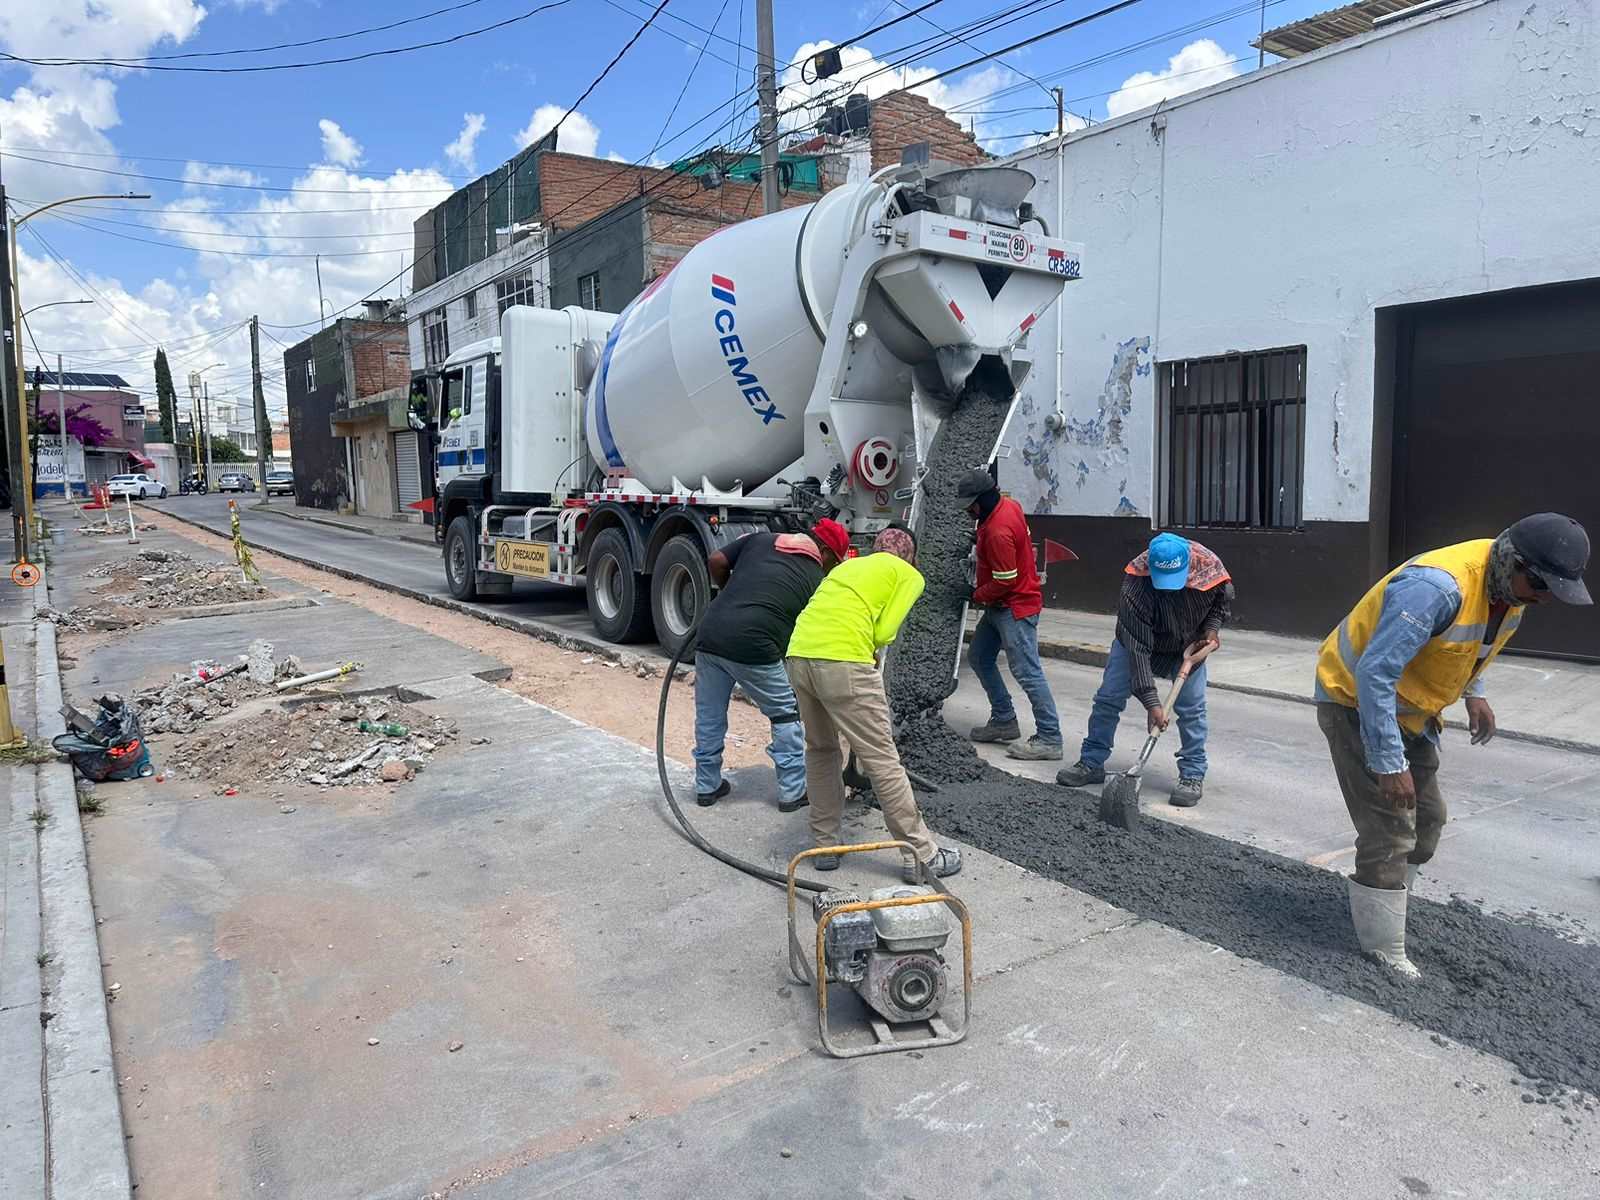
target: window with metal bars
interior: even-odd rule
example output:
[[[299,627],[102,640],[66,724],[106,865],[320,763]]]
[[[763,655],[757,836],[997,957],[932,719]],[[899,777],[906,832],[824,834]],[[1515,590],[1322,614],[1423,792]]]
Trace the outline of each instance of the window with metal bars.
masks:
[[[1182,528],[1296,529],[1301,526],[1304,471],[1303,439],[1306,404],[1306,348],[1302,346],[1158,364],[1165,470],[1164,525]]]
[[[527,270],[496,280],[498,314],[503,317],[506,310],[513,305],[538,306],[535,283],[532,271]]]

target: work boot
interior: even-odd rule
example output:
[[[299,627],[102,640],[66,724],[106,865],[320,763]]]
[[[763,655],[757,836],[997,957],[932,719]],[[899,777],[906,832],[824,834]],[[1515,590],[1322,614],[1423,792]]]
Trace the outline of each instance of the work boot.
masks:
[[[1081,787],[1105,782],[1106,774],[1103,768],[1091,766],[1080,760],[1074,764],[1057,771],[1056,782],[1060,785],[1070,787]]]
[[[815,870],[824,872],[838,870],[840,863],[840,857],[836,854],[822,854],[807,860]]]
[[[969,737],[972,742],[986,744],[1012,742],[1020,739],[1021,735],[1018,721],[1014,718],[1000,723],[993,720],[971,730]]]
[[[921,883],[923,872],[940,877],[952,876],[959,873],[963,867],[959,850],[954,847],[940,847],[928,862],[921,864],[904,866],[902,877],[905,883],[914,884]]]
[[[1020,760],[1059,761],[1064,757],[1064,748],[1062,743],[1044,741],[1035,736],[1022,743],[1013,743],[1007,746],[1007,757]]]
[[[696,800],[698,807],[712,807],[718,800],[727,796],[731,791],[731,784],[724,778],[713,792],[707,793],[697,793]]]
[[[809,805],[808,794],[804,793],[792,800],[778,800],[778,810],[782,813],[791,813]]]
[[[1198,805],[1202,797],[1203,781],[1199,778],[1189,777],[1180,779],[1170,796],[1170,804],[1176,807],[1192,807]]]
[[[1405,950],[1405,929],[1408,893],[1405,889],[1381,889],[1366,887],[1349,878],[1347,884],[1352,920],[1361,949],[1406,980],[1420,979],[1421,971],[1407,958]]]

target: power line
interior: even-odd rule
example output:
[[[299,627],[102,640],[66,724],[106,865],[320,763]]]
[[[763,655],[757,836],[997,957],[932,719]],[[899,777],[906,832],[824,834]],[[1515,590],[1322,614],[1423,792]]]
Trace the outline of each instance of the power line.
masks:
[[[314,169],[321,164],[310,163],[292,164],[273,164],[226,160],[208,160],[189,157],[158,156],[125,152],[95,152],[63,147],[16,145],[13,149],[42,153],[128,161],[189,164],[200,166],[227,167],[260,170],[300,171]],[[406,167],[377,168],[363,164],[366,171],[372,174],[394,174],[417,169]],[[435,172],[445,179],[467,183],[477,179],[477,175],[453,175],[442,172]]]
[[[397,238],[411,240],[414,236],[412,230],[333,234],[283,234],[187,229],[135,221],[126,221],[107,218],[88,218],[78,217],[77,221],[97,229],[106,224],[185,236],[220,237],[249,240],[335,240]]]
[[[58,214],[61,220],[76,227],[117,239],[141,244],[187,251],[198,254],[213,254],[235,257],[266,259],[343,258],[371,257],[396,253],[396,248],[365,250],[307,252],[275,252],[185,245],[179,242],[140,237],[109,230],[63,214]]]
[[[316,67],[347,64],[379,57],[389,57],[453,44],[518,24],[540,14],[569,4],[573,0],[552,0],[527,11],[488,25],[436,40],[396,47],[383,48],[341,57],[277,64],[222,66],[171,65],[163,63],[111,59],[33,58],[0,52],[0,59],[38,67],[106,67],[157,72],[220,74],[244,74],[306,69]]]
[[[163,182],[195,187],[206,187],[236,190],[325,195],[352,195],[371,194],[359,189],[322,189],[289,187],[261,184],[241,184],[153,175],[33,157],[8,150],[0,150],[0,157],[98,174],[156,182]],[[386,195],[435,195],[457,189],[436,187],[419,189],[385,189]]]
[[[231,209],[156,208],[142,207],[138,211],[143,214],[235,216],[267,216],[292,217],[387,212],[417,212],[417,203],[399,206],[378,206],[345,208]],[[83,203],[74,205],[75,210],[128,212],[126,205],[115,205]],[[14,203],[39,206],[49,202],[12,195],[9,197]]]

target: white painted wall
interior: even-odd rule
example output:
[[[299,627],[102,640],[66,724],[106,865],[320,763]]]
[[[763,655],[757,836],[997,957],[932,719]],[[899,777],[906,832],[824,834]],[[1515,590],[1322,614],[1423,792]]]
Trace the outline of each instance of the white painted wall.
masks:
[[[445,305],[451,351],[480,340],[501,336],[496,281],[532,269],[534,288],[532,304],[547,307],[551,291],[545,231],[534,231],[520,241],[407,297],[407,330],[411,371],[420,372],[425,366],[422,317]],[[467,294],[476,296],[476,317],[467,318]]]
[[[1374,372],[1375,308],[1600,275],[1600,0],[1481,0],[1406,22],[1160,106],[1155,136],[1150,109],[1066,138],[1066,237],[1085,244],[1084,278],[1065,289],[1065,433],[1050,434],[1043,423],[1055,403],[1055,317],[1042,318],[1031,346],[1036,364],[1006,439],[1013,455],[1001,465],[1001,481],[1031,512],[1097,516],[1154,512],[1155,362],[1303,344],[1307,346],[1306,520],[1368,520]],[[1054,143],[1008,159],[1039,178],[1031,198],[1038,212],[1056,213]]]

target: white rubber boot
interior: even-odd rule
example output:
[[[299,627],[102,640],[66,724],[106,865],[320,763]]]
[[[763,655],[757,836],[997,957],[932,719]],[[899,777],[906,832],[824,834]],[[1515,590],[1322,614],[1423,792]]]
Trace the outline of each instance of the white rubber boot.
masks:
[[[1420,865],[1412,864],[1408,864],[1407,869],[1405,886],[1408,893],[1414,890],[1414,886],[1420,874]]]
[[[1393,890],[1369,888],[1350,878],[1347,882],[1350,910],[1355,931],[1362,950],[1407,979],[1420,979],[1421,972],[1407,957],[1405,951],[1405,932],[1408,892],[1403,889]]]

